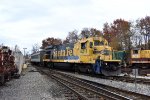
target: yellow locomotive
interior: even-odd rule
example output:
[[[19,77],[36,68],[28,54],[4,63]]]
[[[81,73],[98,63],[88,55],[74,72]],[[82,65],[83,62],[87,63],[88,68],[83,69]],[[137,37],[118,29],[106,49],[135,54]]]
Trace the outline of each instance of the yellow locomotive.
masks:
[[[45,49],[45,53],[43,59],[44,65],[51,67],[55,67],[66,69],[72,69],[84,72],[92,72],[96,73],[96,69],[95,71],[97,57],[101,57],[100,61],[99,65],[100,64],[101,69],[100,73],[105,75],[108,76],[113,76],[117,75],[121,73],[120,62],[122,61],[118,60],[113,60],[112,57],[112,49],[108,44],[107,40],[102,37],[90,37],[88,38],[84,38],[78,41],[74,44],[69,43],[71,44],[54,45],[50,46]]]
[[[141,68],[150,68],[150,50],[143,50],[139,48],[137,48],[132,50],[131,51],[131,60],[130,61],[132,62],[130,62],[132,66],[132,67]]]

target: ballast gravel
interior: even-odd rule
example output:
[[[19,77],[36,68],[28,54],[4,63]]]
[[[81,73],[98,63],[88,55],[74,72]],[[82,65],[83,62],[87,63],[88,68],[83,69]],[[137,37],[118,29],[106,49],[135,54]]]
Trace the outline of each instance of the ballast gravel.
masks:
[[[125,90],[126,90],[138,93],[143,94],[150,96],[150,85],[138,84],[123,82],[119,81],[115,81],[106,79],[96,78],[88,76],[82,75],[77,73],[73,74],[74,73],[68,73],[71,75],[84,79],[92,81],[103,84],[118,88]]]

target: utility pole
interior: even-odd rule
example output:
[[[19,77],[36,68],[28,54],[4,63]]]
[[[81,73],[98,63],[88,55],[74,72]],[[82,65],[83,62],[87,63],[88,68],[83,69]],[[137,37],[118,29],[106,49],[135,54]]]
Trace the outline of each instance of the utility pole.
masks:
[[[23,48],[24,50],[24,60],[26,64],[25,54],[25,50],[28,48]]]
[[[25,50],[28,48],[23,48],[24,50],[24,58],[25,56]]]

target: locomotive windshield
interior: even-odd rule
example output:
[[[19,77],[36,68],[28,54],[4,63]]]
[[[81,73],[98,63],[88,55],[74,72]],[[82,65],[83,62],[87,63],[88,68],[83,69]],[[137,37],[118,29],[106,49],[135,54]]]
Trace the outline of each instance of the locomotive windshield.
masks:
[[[85,43],[81,43],[81,49],[85,49],[86,47],[86,41]]]
[[[100,46],[104,45],[104,41],[95,40],[94,42],[94,46]]]

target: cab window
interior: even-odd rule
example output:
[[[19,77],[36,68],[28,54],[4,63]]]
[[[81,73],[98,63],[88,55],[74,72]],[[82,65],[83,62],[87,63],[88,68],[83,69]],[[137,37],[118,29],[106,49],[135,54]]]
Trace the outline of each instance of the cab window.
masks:
[[[85,49],[86,47],[86,43],[81,43],[81,49]]]
[[[138,54],[138,50],[133,50],[133,54]]]
[[[90,42],[90,48],[94,47],[93,46],[93,42]]]
[[[104,41],[95,40],[94,42],[94,46],[99,46],[104,45]]]

